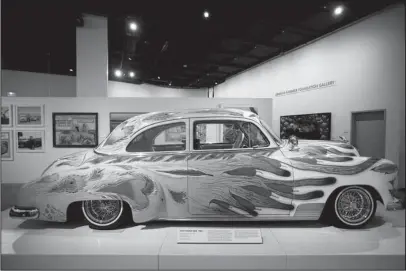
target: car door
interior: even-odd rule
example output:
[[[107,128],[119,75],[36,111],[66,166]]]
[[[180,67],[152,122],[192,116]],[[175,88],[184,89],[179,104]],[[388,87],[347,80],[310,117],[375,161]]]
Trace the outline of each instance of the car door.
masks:
[[[126,148],[127,153],[133,157],[132,162],[132,166],[138,167],[137,172],[143,174],[160,186],[160,190],[164,195],[164,211],[163,218],[181,219],[189,217],[186,201],[187,199],[186,193],[187,185],[187,158],[189,154],[188,150],[189,146],[188,141],[189,119],[181,119],[173,121],[169,121],[148,126],[137,133],[131,143]],[[139,192],[143,193],[144,189]]]
[[[283,161],[284,157],[278,146],[260,124],[246,119],[230,118],[195,118],[190,120],[190,154],[188,160],[188,205],[189,211],[193,216],[206,217],[236,217],[287,216],[293,208],[292,202],[293,194],[293,177],[290,165]]]

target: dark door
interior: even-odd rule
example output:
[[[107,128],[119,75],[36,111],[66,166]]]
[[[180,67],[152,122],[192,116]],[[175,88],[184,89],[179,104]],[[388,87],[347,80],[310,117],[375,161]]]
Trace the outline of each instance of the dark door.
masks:
[[[380,111],[361,112],[357,112],[352,114],[352,133],[351,142],[354,146],[358,148],[361,156],[385,158],[385,133],[386,129],[385,116],[385,110],[378,110]]]

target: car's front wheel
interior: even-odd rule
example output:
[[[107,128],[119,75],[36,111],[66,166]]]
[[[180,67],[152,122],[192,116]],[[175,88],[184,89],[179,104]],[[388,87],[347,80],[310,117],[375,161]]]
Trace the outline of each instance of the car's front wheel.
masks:
[[[90,227],[94,229],[105,230],[114,229],[119,227],[123,225],[127,220],[125,209],[125,204],[120,200],[91,200],[87,201],[83,201],[82,205],[82,209],[84,216],[88,223]]]
[[[336,226],[343,228],[356,229],[361,228],[368,224],[375,214],[377,205],[376,200],[366,188],[359,186],[350,186],[342,189],[334,194],[330,199],[326,207],[324,220],[326,220]]]

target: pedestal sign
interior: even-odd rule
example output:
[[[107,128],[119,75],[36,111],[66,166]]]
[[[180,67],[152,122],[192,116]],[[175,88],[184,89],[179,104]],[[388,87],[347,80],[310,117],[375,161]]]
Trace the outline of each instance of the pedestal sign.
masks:
[[[199,243],[210,243],[221,244],[225,243],[252,244],[262,244],[263,241],[261,231],[260,229],[242,228],[181,228],[177,230],[177,244],[192,243],[196,244]]]

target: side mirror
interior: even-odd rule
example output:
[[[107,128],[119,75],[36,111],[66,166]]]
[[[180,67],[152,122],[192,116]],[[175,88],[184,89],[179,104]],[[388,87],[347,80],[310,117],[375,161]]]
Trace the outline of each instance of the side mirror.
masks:
[[[297,149],[298,143],[298,138],[296,136],[292,135],[293,136],[290,136],[288,140],[289,148],[291,151],[295,149],[296,147]]]

